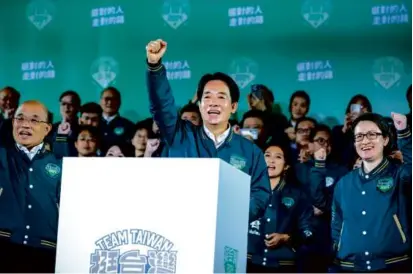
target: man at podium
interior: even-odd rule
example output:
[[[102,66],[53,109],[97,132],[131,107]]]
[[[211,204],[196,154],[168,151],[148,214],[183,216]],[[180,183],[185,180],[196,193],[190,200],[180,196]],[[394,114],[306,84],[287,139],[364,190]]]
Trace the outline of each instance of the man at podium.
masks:
[[[148,70],[147,71],[147,85],[149,96],[151,113],[160,130],[161,135],[168,148],[168,157],[219,158],[229,163],[235,167],[251,176],[250,210],[249,215],[250,221],[255,220],[263,214],[269,202],[271,192],[267,169],[262,152],[252,142],[232,132],[229,122],[230,115],[236,112],[240,95],[238,86],[231,77],[223,73],[205,74],[199,81],[197,92],[200,102],[199,106],[203,122],[203,126],[195,126],[191,123],[180,119],[168,80],[166,70],[161,61],[167,49],[167,43],[159,39],[148,44],[146,48]]]

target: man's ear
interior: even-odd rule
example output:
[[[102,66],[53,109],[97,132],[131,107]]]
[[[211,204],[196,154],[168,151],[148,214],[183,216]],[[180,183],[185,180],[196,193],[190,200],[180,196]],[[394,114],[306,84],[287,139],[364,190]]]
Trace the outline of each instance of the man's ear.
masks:
[[[47,136],[50,132],[52,128],[52,125],[49,123],[48,122],[45,126],[45,136]]]
[[[232,109],[231,112],[233,114],[237,111],[238,107],[238,102],[235,102],[231,104]]]

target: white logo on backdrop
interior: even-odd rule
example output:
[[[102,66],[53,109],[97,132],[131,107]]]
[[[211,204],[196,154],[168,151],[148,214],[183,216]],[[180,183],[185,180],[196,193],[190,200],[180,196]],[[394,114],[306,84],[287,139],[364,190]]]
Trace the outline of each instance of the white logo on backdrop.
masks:
[[[40,80],[45,79],[54,79],[55,77],[55,69],[53,64],[51,60],[45,60],[41,61],[32,61],[21,63],[22,79],[24,81]]]
[[[393,4],[391,5],[381,5],[373,6],[371,10],[372,15],[373,19],[372,25],[376,26],[394,24],[409,24],[409,12],[404,4],[397,5],[399,4]]]
[[[174,29],[176,29],[179,27],[188,20],[188,18],[190,10],[189,1],[187,0],[164,0],[164,3],[162,9],[162,17],[167,24]]]
[[[258,73],[258,66],[256,62],[248,58],[239,58],[233,61],[230,67],[230,74],[231,76],[241,89],[243,89],[249,85],[256,77]]]
[[[306,0],[302,6],[302,15],[305,20],[312,26],[315,28],[319,27],[327,21],[330,17],[331,9],[331,5],[330,1],[326,0]]]
[[[404,65],[402,61],[395,57],[387,56],[389,57],[384,57],[376,59],[373,66],[373,76],[377,84],[381,85],[385,89],[389,89],[396,85],[399,85],[402,77],[405,72],[404,69]]]
[[[258,4],[257,6],[249,6],[235,7],[229,8],[228,12],[229,20],[229,26],[232,27],[236,27],[250,25],[262,25],[264,22],[264,16],[261,8]]]
[[[52,20],[55,13],[55,7],[54,3],[49,0],[33,0],[27,5],[26,9],[26,13],[27,17],[32,24],[39,30],[41,30],[49,24]]]
[[[110,6],[108,7],[104,7],[96,8],[91,10],[92,23],[92,27],[101,27],[111,25],[117,25],[124,24],[125,20],[124,15],[124,13],[121,7],[122,6]]]
[[[119,67],[117,62],[114,58],[110,57],[101,57],[94,61],[91,67],[91,73],[92,77],[97,84],[102,88],[105,88],[113,84],[114,84],[115,80],[119,73]]]
[[[177,61],[167,61],[163,62],[164,65],[167,71],[167,78],[170,80],[177,80],[190,79],[191,77],[191,72],[190,67],[187,60],[179,60]]]
[[[318,60],[316,61],[307,61],[299,62],[296,67],[298,75],[298,81],[301,82],[333,79],[334,75],[332,67],[330,60]]]

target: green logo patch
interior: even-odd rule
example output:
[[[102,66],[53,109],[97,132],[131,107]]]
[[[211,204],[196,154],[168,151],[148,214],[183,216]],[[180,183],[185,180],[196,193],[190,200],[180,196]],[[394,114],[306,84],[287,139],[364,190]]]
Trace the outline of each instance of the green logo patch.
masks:
[[[118,127],[114,129],[114,133],[117,135],[121,135],[124,134],[124,128],[122,127]]]
[[[284,197],[282,198],[282,202],[287,208],[291,208],[295,203],[294,199],[289,197]]]
[[[236,155],[232,155],[230,158],[230,164],[236,168],[242,170],[246,165],[246,159],[242,157]]]
[[[48,163],[45,167],[46,174],[50,177],[53,178],[57,177],[60,173],[61,172],[61,168],[57,165],[52,163]]]
[[[383,193],[385,193],[389,191],[394,187],[394,183],[393,178],[389,177],[385,178],[383,178],[378,180],[377,187],[377,189]]]
[[[224,261],[225,273],[237,273],[238,252],[239,251],[235,249],[227,246],[225,246],[224,257]]]

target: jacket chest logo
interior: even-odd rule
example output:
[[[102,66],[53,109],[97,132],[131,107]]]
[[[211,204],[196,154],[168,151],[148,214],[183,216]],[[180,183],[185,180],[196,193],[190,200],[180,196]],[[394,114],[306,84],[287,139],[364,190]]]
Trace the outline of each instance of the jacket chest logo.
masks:
[[[378,180],[377,185],[377,189],[383,193],[385,193],[389,191],[394,187],[394,183],[393,178],[389,177],[385,178],[383,178]]]
[[[282,200],[282,204],[284,204],[287,208],[291,208],[295,203],[294,199],[290,197],[283,197]]]
[[[61,168],[55,164],[52,163],[48,163],[45,168],[46,173],[49,177],[54,178],[55,178],[60,174],[61,170]]]
[[[234,155],[233,154],[230,158],[230,164],[236,168],[240,170],[242,170],[246,165],[246,159],[242,157]]]
[[[328,187],[332,186],[334,183],[334,178],[330,177],[326,177],[325,180],[325,186]]]
[[[114,132],[116,135],[120,135],[124,134],[124,128],[122,127],[116,127],[114,130]]]

